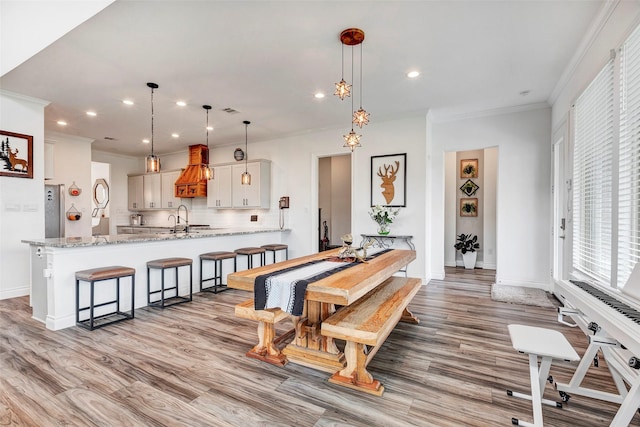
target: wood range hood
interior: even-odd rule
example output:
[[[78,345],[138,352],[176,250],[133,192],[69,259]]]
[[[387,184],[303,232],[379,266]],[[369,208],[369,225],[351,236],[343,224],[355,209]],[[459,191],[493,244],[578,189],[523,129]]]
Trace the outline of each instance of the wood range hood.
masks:
[[[175,182],[175,197],[184,198],[207,197],[207,179],[202,177],[202,166],[209,164],[209,148],[205,145],[200,144],[189,146],[189,163]]]

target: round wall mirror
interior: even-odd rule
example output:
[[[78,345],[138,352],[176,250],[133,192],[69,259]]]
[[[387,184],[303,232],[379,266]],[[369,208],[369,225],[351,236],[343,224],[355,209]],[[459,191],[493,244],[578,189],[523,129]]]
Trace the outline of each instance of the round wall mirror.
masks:
[[[93,195],[95,204],[98,209],[105,209],[109,201],[109,187],[106,181],[102,178],[96,180],[93,187]]]

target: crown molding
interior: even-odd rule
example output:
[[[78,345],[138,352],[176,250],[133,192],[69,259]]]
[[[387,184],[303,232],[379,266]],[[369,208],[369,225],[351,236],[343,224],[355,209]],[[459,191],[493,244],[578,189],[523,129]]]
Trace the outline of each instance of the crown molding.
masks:
[[[16,99],[16,100],[29,102],[38,105],[45,107],[50,104],[50,101],[44,100],[13,92],[2,89],[0,89],[0,95]]]
[[[620,0],[611,0],[603,3],[596,17],[585,34],[575,52],[552,91],[547,101],[551,106],[555,103],[560,94],[574,75],[578,66],[582,61],[614,11],[620,2]]]
[[[432,123],[441,123],[472,119],[484,117],[510,114],[541,109],[550,108],[550,105],[546,102],[540,102],[538,103],[526,104],[506,107],[458,113],[439,113],[436,111],[431,111],[429,115]]]

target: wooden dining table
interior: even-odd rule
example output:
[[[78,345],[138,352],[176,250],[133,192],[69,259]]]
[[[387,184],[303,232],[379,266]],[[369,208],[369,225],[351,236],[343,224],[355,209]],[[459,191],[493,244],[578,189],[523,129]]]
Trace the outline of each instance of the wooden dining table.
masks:
[[[331,373],[343,368],[345,364],[344,355],[338,348],[332,338],[320,334],[322,322],[336,311],[336,306],[348,306],[362,298],[394,274],[403,269],[417,257],[415,251],[394,249],[327,277],[308,284],[305,296],[303,316],[290,316],[292,321],[295,334],[293,340],[281,351],[288,361],[311,367]],[[336,257],[341,249],[331,250],[229,274],[227,287],[254,292],[255,279],[259,276],[272,273],[312,261],[328,259]],[[266,338],[259,327],[259,338],[262,342]]]

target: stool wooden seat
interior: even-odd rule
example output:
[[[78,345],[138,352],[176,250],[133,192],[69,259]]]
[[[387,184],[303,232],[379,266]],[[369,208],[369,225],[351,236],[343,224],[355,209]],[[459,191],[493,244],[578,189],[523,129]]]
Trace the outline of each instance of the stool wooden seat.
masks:
[[[253,255],[260,255],[260,266],[264,266],[265,262],[265,255],[266,249],[259,247],[245,247],[243,248],[239,248],[234,251],[236,255],[243,255],[247,256],[247,268],[249,269],[253,268]]]
[[[276,261],[276,252],[284,250],[285,252],[285,260],[288,260],[288,245],[284,244],[265,244],[267,245],[263,245],[260,247],[266,250],[264,251],[271,252],[272,252],[273,256],[273,263],[277,262]],[[265,256],[265,262],[266,260],[266,254]]]
[[[193,284],[192,281],[192,259],[188,258],[173,257],[153,260],[147,262],[147,274],[148,306],[163,308],[177,304],[192,301]],[[189,266],[189,296],[180,296],[179,291],[179,278],[178,271],[179,267],[185,267]],[[161,280],[160,289],[156,290],[152,290],[151,285],[151,269],[160,269]],[[174,269],[175,273],[175,283],[170,287],[165,286],[165,269]],[[151,301],[151,296],[160,293],[160,300]],[[166,297],[165,292],[175,290],[175,294],[171,296]]]
[[[87,329],[91,330],[124,320],[134,319],[135,293],[135,269],[123,266],[109,266],[79,271],[75,272],[76,286],[76,324]],[[95,299],[95,282],[116,279],[116,286],[115,299],[108,301],[96,304]],[[130,310],[127,312],[121,310],[120,299],[120,278],[131,277],[131,293]],[[86,282],[90,282],[90,289],[89,306],[80,307],[80,281]],[[115,304],[115,310],[96,315],[95,309]],[[80,320],[80,313],[87,310],[89,311],[89,318],[84,320]]]
[[[562,333],[557,331],[543,328],[520,325],[508,325],[513,348],[518,351],[529,355],[529,367],[531,387],[531,395],[528,395],[507,390],[507,395],[532,400],[534,423],[523,422],[516,418],[512,418],[512,424],[517,425],[539,427],[543,426],[542,403],[561,408],[563,404],[542,398],[545,384],[547,380],[552,360],[579,361],[580,357]],[[542,358],[538,367],[538,357]]]
[[[228,290],[226,283],[222,283],[222,261],[226,259],[233,259],[233,272],[236,272],[237,267],[236,260],[236,252],[220,251],[216,252],[211,252],[202,254],[199,256],[200,260],[200,291],[206,291],[216,293]],[[206,261],[214,261],[214,275],[208,278],[204,278],[203,273],[203,263]],[[213,281],[213,285],[204,287],[204,282]]]

